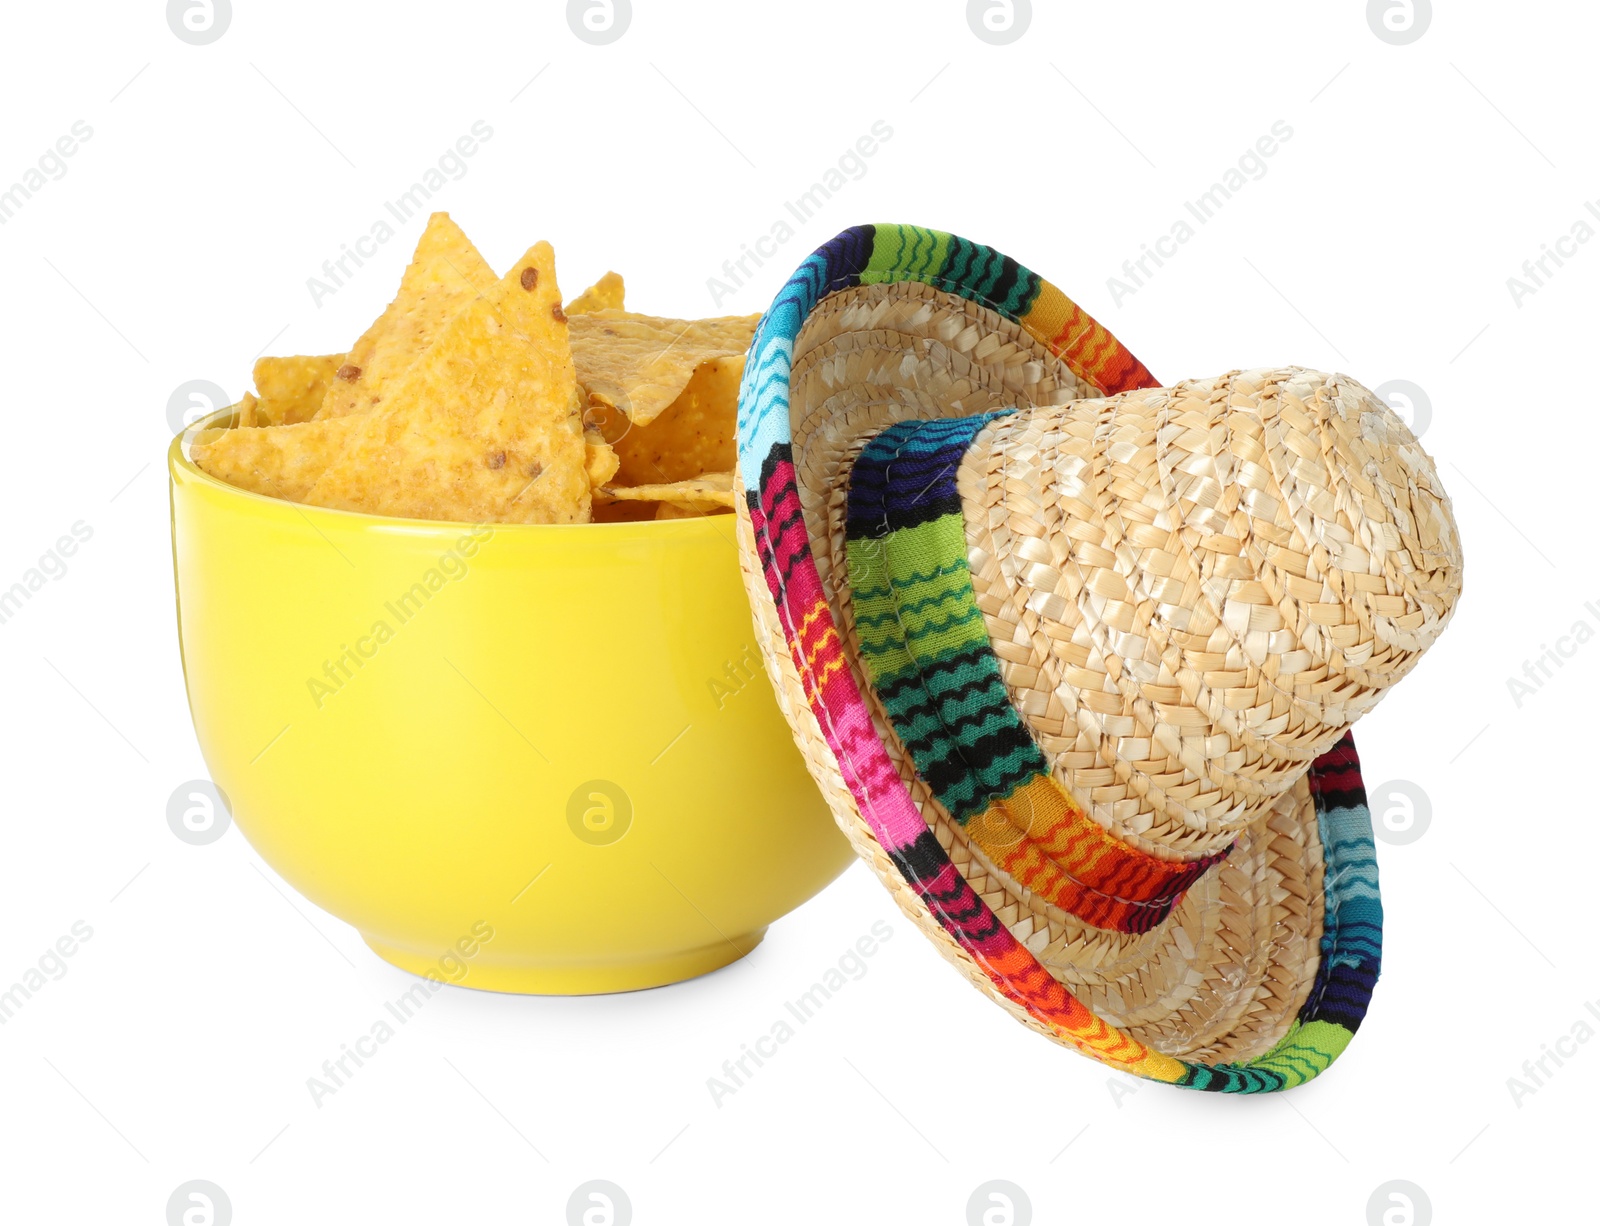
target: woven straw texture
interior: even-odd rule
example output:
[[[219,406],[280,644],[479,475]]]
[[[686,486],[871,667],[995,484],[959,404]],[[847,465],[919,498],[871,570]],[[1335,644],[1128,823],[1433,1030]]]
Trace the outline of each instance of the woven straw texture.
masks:
[[[1031,1028],[1141,1075],[1214,1089],[1278,1089],[1314,1076],[1344,1048],[1376,976],[1376,875],[1348,730],[1416,661],[1445,625],[1461,591],[1460,548],[1447,499],[1430,460],[1400,421],[1353,380],[1293,368],[1233,373],[1214,379],[1105,395],[1106,369],[1144,369],[1084,315],[1076,330],[1095,345],[1064,344],[1024,309],[1009,310],[923,269],[921,278],[839,286],[810,303],[786,353],[788,445],[805,537],[846,670],[898,781],[956,874],[1067,1001],[1070,1021],[1037,1002],[1050,995],[968,939],[862,812],[870,791],[838,731],[819,724],[820,682],[774,594],[771,518],[741,505],[741,551],[763,657],[803,755],[846,834],[912,920],[972,982]],[[1060,784],[1103,831],[1149,857],[1178,864],[1219,857],[1155,928],[1131,933],[1085,923],[1005,873],[924,784],[862,666],[844,539],[851,469],[865,444],[893,423],[1010,411],[979,431],[956,472],[974,595],[1009,698]],[[1370,883],[1373,931],[1364,987],[1329,986],[1330,946],[1356,933],[1358,883]],[[742,447],[740,479],[748,493],[759,478]],[[1328,923],[1328,907],[1344,907],[1343,935]],[[1337,849],[1343,885],[1326,873]]]

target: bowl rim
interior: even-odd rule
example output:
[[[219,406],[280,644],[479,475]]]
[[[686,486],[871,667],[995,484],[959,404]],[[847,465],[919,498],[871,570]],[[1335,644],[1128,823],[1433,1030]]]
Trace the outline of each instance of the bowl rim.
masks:
[[[735,516],[708,515],[669,520],[642,520],[605,523],[529,524],[424,519],[310,505],[242,489],[200,469],[189,454],[195,438],[203,430],[224,427],[236,417],[237,404],[205,414],[173,436],[167,447],[169,491],[174,491],[180,471],[185,480],[206,488],[223,497],[270,507],[296,510],[305,516],[327,517],[335,523],[379,528],[391,527],[413,533],[421,529],[435,531],[442,535],[454,535],[462,531],[490,527],[497,535],[505,531],[523,534],[605,530],[614,535],[641,531],[679,534],[712,532],[730,537],[716,526],[716,521],[725,520],[732,526]]]

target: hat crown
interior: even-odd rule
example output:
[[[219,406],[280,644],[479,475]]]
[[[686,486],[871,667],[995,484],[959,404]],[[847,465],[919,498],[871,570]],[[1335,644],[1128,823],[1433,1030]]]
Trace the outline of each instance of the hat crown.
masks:
[[[1446,624],[1462,589],[1460,546],[1450,506],[1431,461],[1404,423],[1362,386],[1343,376],[1287,368],[1243,372],[1107,398],[1033,407],[991,425],[965,462],[961,479],[980,586],[990,587],[987,609],[1033,649],[1011,669],[1022,709],[1074,789],[1114,832],[1182,854],[1215,849],[1234,831],[1260,818],[1417,660]]]

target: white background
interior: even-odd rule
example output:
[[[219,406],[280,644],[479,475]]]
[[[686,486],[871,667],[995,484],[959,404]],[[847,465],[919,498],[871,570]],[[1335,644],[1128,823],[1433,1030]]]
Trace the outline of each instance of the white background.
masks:
[[[960,1224],[977,1185],[1001,1177],[1025,1189],[1036,1221],[1365,1222],[1374,1189],[1401,1178],[1424,1190],[1411,1221],[1573,1220],[1594,1152],[1600,1042],[1590,1042],[1519,1102],[1507,1084],[1600,1001],[1594,938],[1594,704],[1600,645],[1587,644],[1519,706],[1506,681],[1580,619],[1600,628],[1595,554],[1593,354],[1600,243],[1589,243],[1519,305],[1506,283],[1600,198],[1592,93],[1596,17],[1588,5],[1450,3],[1410,46],[1380,41],[1359,2],[1043,4],[1014,44],[981,42],[954,0],[808,0],[802,6],[636,0],[627,33],[607,47],[579,41],[558,2],[443,4],[236,0],[229,29],[209,46],[180,42],[156,0],[5,7],[0,188],[16,179],[80,119],[94,135],[0,230],[0,317],[5,379],[0,587],[10,586],[79,519],[94,536],[0,632],[5,804],[0,886],[0,987],[18,977],[80,919],[95,935],[0,1031],[5,1218],[16,1221],[160,1223],[172,1189],[199,1177],[223,1187],[239,1223],[564,1222],[570,1191],[592,1177],[623,1186],[638,1222],[910,1221]],[[168,795],[205,771],[189,722],[177,654],[164,468],[169,393],[197,377],[242,392],[256,354],[340,351],[389,300],[422,218],[318,307],[305,285],[478,119],[494,134],[438,198],[499,267],[539,237],[552,239],[569,293],[615,266],[636,309],[684,315],[760,310],[804,254],[850,223],[892,219],[951,229],[1012,253],[1078,298],[1168,382],[1255,364],[1294,363],[1420,385],[1433,407],[1424,438],[1453,497],[1467,553],[1466,598],[1441,644],[1357,732],[1369,787],[1410,780],[1428,796],[1432,823],[1413,843],[1379,846],[1387,916],[1383,975],[1364,1029],[1330,1074],[1291,1094],[1234,1100],[1124,1082],[1013,1024],[940,961],[861,865],[786,921],[745,961],[694,983],[612,998],[535,999],[448,990],[320,1109],[305,1081],[410,984],[342,925],[284,887],[235,830],[210,847],[180,843],[164,821]],[[705,1082],[879,919],[895,935],[846,988],[735,1096],[714,1106]],[[734,296],[715,304],[706,283],[881,118],[894,133],[854,179]],[[1294,135],[1227,206],[1131,297],[1107,284],[1279,119]]]

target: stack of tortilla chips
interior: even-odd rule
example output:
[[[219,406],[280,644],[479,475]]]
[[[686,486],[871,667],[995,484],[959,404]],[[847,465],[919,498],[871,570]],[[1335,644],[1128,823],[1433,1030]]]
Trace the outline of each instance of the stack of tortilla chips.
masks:
[[[190,452],[201,469],[250,491],[303,503],[401,517],[479,523],[569,523],[704,515],[731,508],[737,390],[757,316],[683,321],[626,312],[623,279],[613,271],[564,306],[549,243],[535,244],[499,278],[446,213],[432,215],[392,303],[344,355],[264,357],[254,365],[255,390],[236,405],[232,426],[198,433]]]

